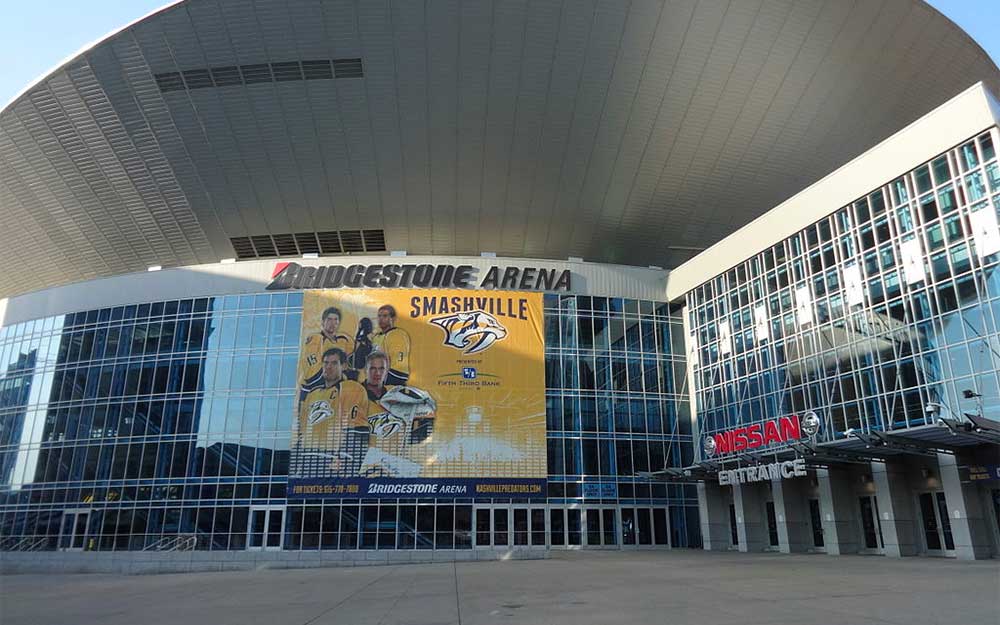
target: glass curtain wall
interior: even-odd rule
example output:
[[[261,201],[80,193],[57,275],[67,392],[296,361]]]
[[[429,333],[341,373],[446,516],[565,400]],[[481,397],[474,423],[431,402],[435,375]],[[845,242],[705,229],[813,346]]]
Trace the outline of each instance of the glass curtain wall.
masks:
[[[107,308],[35,320],[0,328],[0,549],[33,550],[68,548],[87,550],[188,549],[403,549],[468,548],[473,545],[473,501],[332,501],[285,500],[302,298],[298,292],[191,299]],[[669,507],[675,546],[699,544],[696,497],[689,487],[659,485],[636,477],[636,473],[689,463],[692,455],[680,320],[661,303],[579,296],[546,296],[546,364],[550,508],[595,505]],[[514,504],[518,501],[497,499],[476,504]]]
[[[824,419],[824,439],[844,438],[847,429],[888,430],[924,425],[941,416],[956,418],[967,411],[1000,420],[1000,235],[996,226],[1000,206],[1000,169],[996,155],[997,132],[994,128],[912,170],[691,291],[687,296],[698,419],[703,432],[717,431],[811,409]]]

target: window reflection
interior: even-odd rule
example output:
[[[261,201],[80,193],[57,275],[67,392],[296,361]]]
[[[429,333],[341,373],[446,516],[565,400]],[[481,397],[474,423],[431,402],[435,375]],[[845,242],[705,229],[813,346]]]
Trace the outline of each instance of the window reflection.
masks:
[[[54,549],[65,506],[98,507],[86,521],[89,549],[142,549],[169,535],[191,534],[200,549],[244,549],[247,545],[252,504],[284,504],[302,299],[301,292],[193,299],[116,307],[37,320],[0,329],[0,476],[6,489],[0,496],[0,537],[51,535]],[[666,305],[618,298],[545,295],[548,460],[555,501],[584,499],[580,479],[618,484],[617,497],[668,500],[668,490],[636,484],[635,472],[680,465],[691,457],[690,445],[682,323]],[[328,505],[288,509],[284,548],[438,548],[471,546],[471,506],[378,506]],[[672,488],[668,502],[680,506],[696,505],[692,489]]]
[[[695,397],[702,426],[709,431],[808,408],[826,417],[824,436],[842,437],[848,428],[890,429],[927,424],[926,402],[938,402],[953,414],[981,410],[984,417],[1000,421],[1000,402],[996,337],[1000,336],[998,254],[983,254],[970,226],[970,216],[977,210],[1000,211],[1000,184],[992,185],[1000,168],[989,132],[937,158],[833,214],[834,234],[828,217],[692,290],[686,298],[694,336],[698,337],[700,357],[695,369]],[[757,329],[742,334],[749,313],[759,306],[766,310],[768,336],[759,339]],[[791,288],[807,288],[813,300],[804,321],[791,298]],[[724,320],[733,330],[731,354],[721,350],[717,327]],[[861,267],[860,285],[853,289],[848,271],[856,263]],[[981,407],[963,396],[964,389],[983,395]],[[915,261],[904,252],[904,243],[920,247]],[[825,249],[820,233],[825,230],[834,244]]]

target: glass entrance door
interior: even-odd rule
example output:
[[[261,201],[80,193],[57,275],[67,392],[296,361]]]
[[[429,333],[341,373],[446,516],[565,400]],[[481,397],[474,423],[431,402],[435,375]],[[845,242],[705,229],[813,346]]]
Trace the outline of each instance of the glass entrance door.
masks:
[[[247,550],[279,550],[283,547],[284,523],[284,507],[254,507],[250,509],[249,529],[250,533],[247,545]]]
[[[953,555],[955,549],[944,491],[921,493],[919,499],[926,550],[929,555]]]
[[[875,496],[864,496],[859,498],[859,502],[863,537],[863,551],[870,553],[881,553],[884,546],[882,536],[881,526],[877,502]]]
[[[492,524],[491,515],[492,509],[484,507],[474,509],[475,539],[474,545],[477,547],[492,547],[492,534],[491,530]]]
[[[613,508],[586,508],[584,517],[586,528],[585,535],[587,548],[618,548],[618,541],[617,510]]]
[[[617,546],[619,542],[616,519],[617,513],[616,509],[606,509],[602,511],[602,522],[603,540],[605,545],[613,545]]]
[[[814,547],[818,549],[825,549],[825,544],[819,503],[819,499],[809,499],[809,504],[810,518]]]
[[[63,516],[60,534],[59,545],[59,550],[72,551],[82,551],[86,548],[87,528],[90,516],[90,510],[83,511],[66,511]]]
[[[567,538],[566,542],[568,546],[574,547],[582,545],[582,511],[577,508],[566,509],[567,515]]]
[[[474,509],[474,528],[475,548],[502,548],[546,545],[546,509],[541,507],[516,506],[503,506],[478,507]]]
[[[524,507],[515,507],[513,510],[513,544],[516,546],[525,546],[529,545],[530,539],[530,513],[528,508]]]
[[[729,507],[730,532],[731,544],[732,547],[738,547],[739,543],[739,538],[735,506],[734,504],[730,504]]]
[[[779,540],[775,510],[775,506],[773,501],[766,501],[766,513],[769,542],[770,547],[775,548],[779,547]]]
[[[534,507],[529,509],[530,531],[529,541],[531,546],[545,546],[547,542],[546,519],[545,508],[541,507]]]
[[[506,547],[510,546],[510,539],[509,510],[506,508],[493,508],[493,546],[498,547]]]
[[[549,511],[549,530],[550,546],[557,547],[575,548],[583,545],[583,511],[579,508],[563,508],[551,507]]]
[[[641,547],[664,546],[669,546],[669,531],[666,508],[638,508],[622,507],[620,511],[621,515],[621,542],[624,547],[633,546]]]

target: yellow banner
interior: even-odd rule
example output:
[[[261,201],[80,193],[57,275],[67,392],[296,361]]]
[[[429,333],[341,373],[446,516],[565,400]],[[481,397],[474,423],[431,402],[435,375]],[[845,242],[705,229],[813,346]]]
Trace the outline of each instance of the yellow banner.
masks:
[[[290,478],[291,496],[454,496],[458,497],[497,496],[497,492],[517,492],[521,496],[543,496],[546,467],[543,312],[541,293],[452,290],[370,290],[312,290],[304,293],[301,349],[298,372],[300,391],[294,430]]]

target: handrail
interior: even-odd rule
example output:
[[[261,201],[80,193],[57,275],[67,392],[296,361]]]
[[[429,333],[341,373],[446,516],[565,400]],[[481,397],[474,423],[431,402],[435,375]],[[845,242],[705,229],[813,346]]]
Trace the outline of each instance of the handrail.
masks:
[[[197,543],[197,536],[193,534],[181,534],[183,535],[166,536],[143,548],[143,551],[190,551],[194,549]]]

